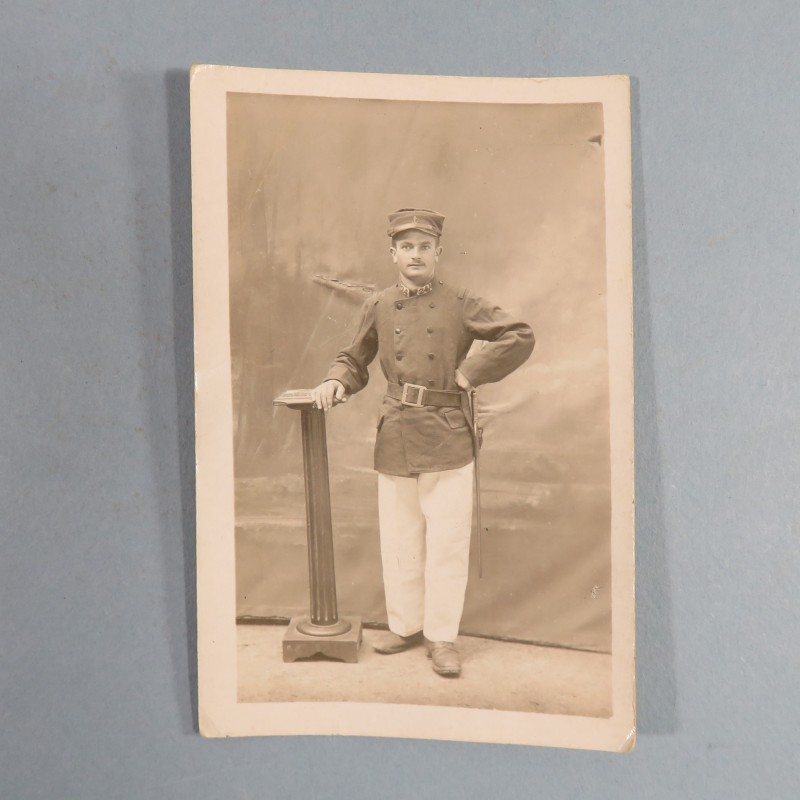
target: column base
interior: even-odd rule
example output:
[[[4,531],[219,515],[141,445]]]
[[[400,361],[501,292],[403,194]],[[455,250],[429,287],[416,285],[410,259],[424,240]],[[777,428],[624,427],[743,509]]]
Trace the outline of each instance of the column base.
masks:
[[[350,630],[351,624],[346,618],[339,618],[333,625],[316,625],[307,617],[297,619],[297,629],[300,633],[311,636],[320,637],[326,637],[340,636]]]
[[[340,617],[340,621],[349,624],[349,628],[343,633],[336,635],[309,635],[298,629],[298,624],[305,622],[309,625],[307,615],[292,617],[283,639],[283,661],[288,663],[303,658],[308,658],[318,654],[349,663],[358,663],[358,653],[362,639],[362,631],[361,618],[356,616],[346,616]]]

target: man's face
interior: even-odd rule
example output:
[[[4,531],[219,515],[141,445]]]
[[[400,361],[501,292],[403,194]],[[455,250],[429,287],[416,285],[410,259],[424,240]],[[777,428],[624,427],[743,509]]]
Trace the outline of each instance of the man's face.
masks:
[[[436,237],[417,230],[412,229],[398,233],[394,238],[390,251],[393,261],[397,266],[404,282],[410,286],[417,287],[424,286],[433,278],[435,267],[442,250]]]

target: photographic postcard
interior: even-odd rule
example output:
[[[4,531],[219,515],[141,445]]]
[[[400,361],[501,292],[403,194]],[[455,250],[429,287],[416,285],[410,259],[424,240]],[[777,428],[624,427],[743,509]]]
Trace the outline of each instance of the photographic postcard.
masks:
[[[272,70],[200,65],[190,73],[194,266],[199,716],[203,736],[332,734],[440,739],[629,751],[635,742],[633,397],[630,103],[626,76],[571,78],[477,78]]]

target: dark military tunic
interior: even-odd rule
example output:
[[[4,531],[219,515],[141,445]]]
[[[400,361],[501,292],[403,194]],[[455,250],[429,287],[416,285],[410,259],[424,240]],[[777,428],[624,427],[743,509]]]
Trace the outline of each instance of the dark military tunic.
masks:
[[[406,298],[398,285],[376,294],[365,302],[354,341],[337,355],[325,379],[339,379],[349,394],[358,393],[368,382],[368,366],[377,354],[383,374],[391,384],[410,383],[437,390],[458,390],[454,375],[457,368],[473,386],[498,381],[520,366],[533,351],[534,339],[530,326],[513,318],[506,312],[482,298],[435,280],[431,292]],[[403,476],[460,468],[473,459],[472,435],[465,413],[459,407],[409,406],[387,395],[383,402],[378,423],[375,450],[375,470],[385,474]],[[467,358],[470,347],[476,338],[488,343]]]

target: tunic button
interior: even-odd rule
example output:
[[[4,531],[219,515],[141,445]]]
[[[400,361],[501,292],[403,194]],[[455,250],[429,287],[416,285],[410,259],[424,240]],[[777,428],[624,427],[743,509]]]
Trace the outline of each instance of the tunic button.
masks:
[[[400,328],[396,328],[395,331],[396,334],[400,334],[401,333],[401,329]]]
[[[396,304],[396,308],[400,311],[403,307],[403,303],[398,301]]]
[[[402,360],[403,356],[403,354],[402,353],[398,353],[397,355],[396,353],[396,360]]]
[[[433,333],[433,329],[431,327],[427,327],[426,329],[429,334]]]
[[[435,383],[435,381],[431,379],[428,380],[428,385],[431,386],[433,386]]]
[[[428,358],[432,360],[436,357],[435,356],[434,353],[428,353]]]
[[[436,306],[437,305],[433,302],[432,302],[429,304],[431,308],[435,308]]]

